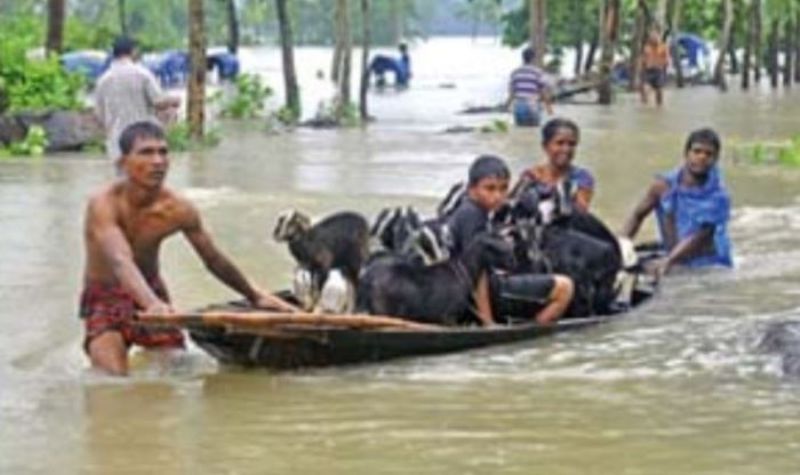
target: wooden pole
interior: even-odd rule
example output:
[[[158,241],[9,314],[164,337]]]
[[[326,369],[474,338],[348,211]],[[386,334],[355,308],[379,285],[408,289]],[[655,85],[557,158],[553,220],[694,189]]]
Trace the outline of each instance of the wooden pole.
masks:
[[[286,0],[276,0],[277,19],[279,26],[285,93],[286,108],[291,112],[293,120],[297,120],[301,114],[301,107],[299,87],[296,72],[294,59],[293,38],[292,26],[287,7]]]
[[[722,28],[718,45],[718,50],[719,54],[717,60],[714,70],[714,81],[723,92],[727,90],[726,66],[726,61],[727,52],[729,48],[731,39],[731,32],[733,21],[733,4],[732,0],[723,0],[723,21]]]
[[[748,90],[750,86],[751,63],[755,41],[754,37],[755,31],[755,21],[754,12],[755,2],[752,2],[748,11],[747,20],[747,27],[745,35],[745,46],[741,76],[741,86],[742,90]]]
[[[792,83],[793,69],[792,65],[793,61],[794,45],[794,25],[791,17],[785,21],[784,50],[783,79],[783,87],[791,87]]]
[[[226,0],[226,6],[228,25],[228,34],[227,49],[232,54],[237,54],[240,40],[239,22],[236,5],[236,0]]]
[[[212,326],[223,327],[230,326],[253,329],[267,328],[308,326],[315,327],[337,327],[368,330],[379,329],[421,330],[428,331],[442,329],[441,326],[420,323],[395,317],[359,314],[360,315],[345,315],[254,311],[234,312],[211,311],[207,312],[178,313],[174,314],[139,314],[136,321],[140,325],[149,325],[189,327],[198,326]]]
[[[206,51],[204,6],[202,0],[189,0],[189,36],[190,70],[187,93],[188,100],[187,107],[187,112],[190,134],[195,139],[201,139],[204,134],[205,110]]]
[[[48,0],[48,18],[47,27],[46,50],[47,54],[55,53],[57,54],[61,53],[63,48],[64,26],[66,9],[65,0]]]
[[[370,76],[369,65],[370,45],[371,39],[370,4],[370,0],[361,0],[362,32],[362,42],[361,73],[359,97],[359,110],[362,124],[366,124],[369,120],[368,107],[368,92]]]
[[[611,72],[613,65],[614,55],[618,32],[620,11],[620,0],[605,0],[602,17],[601,32],[601,43],[602,49],[600,67],[600,85],[598,89],[598,102],[603,105],[609,105],[612,101],[612,95]]]

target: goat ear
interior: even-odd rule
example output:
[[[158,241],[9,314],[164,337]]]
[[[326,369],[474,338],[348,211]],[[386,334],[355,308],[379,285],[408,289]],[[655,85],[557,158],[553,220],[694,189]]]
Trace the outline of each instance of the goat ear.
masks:
[[[277,218],[273,230],[272,234],[274,240],[279,242],[287,240],[288,228],[288,224],[291,220],[291,217],[294,212],[293,210],[287,210],[280,213]]]
[[[294,211],[294,217],[297,224],[302,231],[307,231],[312,227],[311,218],[306,215],[297,211]]]

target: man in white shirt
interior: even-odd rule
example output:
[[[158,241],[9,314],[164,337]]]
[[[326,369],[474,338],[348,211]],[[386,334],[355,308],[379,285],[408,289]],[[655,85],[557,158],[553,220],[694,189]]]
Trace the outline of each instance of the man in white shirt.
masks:
[[[113,60],[109,68],[99,79],[95,91],[95,112],[104,127],[106,135],[106,149],[109,159],[118,160],[121,156],[118,140],[122,131],[131,124],[142,121],[159,122],[156,113],[157,111],[180,106],[180,99],[164,94],[153,74],[146,68],[134,61],[137,52],[135,40],[125,37],[120,37],[115,40],[113,47]]]

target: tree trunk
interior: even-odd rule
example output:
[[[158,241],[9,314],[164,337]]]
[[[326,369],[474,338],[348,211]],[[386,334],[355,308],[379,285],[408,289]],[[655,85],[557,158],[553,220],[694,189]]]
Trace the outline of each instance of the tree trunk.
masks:
[[[48,21],[47,25],[46,52],[49,54],[54,53],[58,54],[62,52],[63,46],[65,11],[65,0],[48,0]]]
[[[779,84],[779,66],[778,62],[779,44],[779,34],[780,26],[778,18],[772,21],[769,38],[768,59],[771,88],[777,88]]]
[[[584,73],[590,73],[594,65],[594,61],[599,44],[599,32],[592,40],[589,46],[589,49],[586,58],[584,69]]]
[[[571,0],[570,6],[576,13],[577,17],[572,29],[573,37],[573,43],[575,50],[574,77],[580,76],[583,62],[583,55],[584,51],[583,46],[583,36],[584,30],[582,8],[583,10],[582,0]]]
[[[714,70],[714,83],[723,91],[727,91],[727,85],[725,65],[725,59],[731,40],[731,29],[733,22],[733,5],[732,0],[723,0],[723,22],[718,45],[718,56]]]
[[[574,76],[578,78],[581,74],[583,62],[584,54],[583,42],[580,39],[576,40],[574,45],[576,53],[574,67]]]
[[[351,97],[350,90],[351,86],[352,44],[352,37],[349,18],[348,0],[336,0],[336,29],[337,43],[341,44],[341,51],[339,71],[339,75],[337,83],[337,90],[336,115],[337,119],[342,119],[347,108],[351,102]]]
[[[237,54],[240,40],[239,27],[239,22],[237,13],[236,0],[226,0],[228,27],[228,36],[227,49],[232,54]]]
[[[203,0],[189,0],[189,39],[190,71],[187,95],[187,112],[190,134],[193,138],[198,139],[202,138],[204,134],[205,106],[206,49],[204,8]]]
[[[118,6],[118,10],[121,34],[124,36],[128,35],[127,21],[127,17],[126,0],[118,0],[117,4]]]
[[[662,33],[666,32],[667,26],[668,0],[658,0],[656,8],[654,20],[658,27]]]
[[[404,22],[400,4],[400,0],[391,0],[390,5],[390,14],[392,25],[392,38],[394,44],[399,44],[402,40],[404,36],[404,30],[403,26]]]
[[[794,49],[794,82],[800,82],[800,10],[795,19]]]
[[[640,0],[637,4],[637,10],[633,38],[630,46],[631,52],[630,62],[628,67],[630,72],[629,85],[629,90],[634,91],[638,90],[640,86],[641,70],[641,56],[643,49],[644,40],[646,32],[646,14],[644,1]]]
[[[618,32],[620,9],[620,0],[604,0],[604,4],[601,28],[601,45],[602,49],[600,67],[600,85],[598,91],[598,103],[605,105],[612,104],[612,95],[611,72],[613,65],[614,55]]]
[[[790,18],[786,20],[785,26],[784,51],[783,78],[783,83],[785,87],[791,87],[792,81],[793,69],[792,64],[794,41],[793,34],[794,36],[794,25]]]
[[[740,73],[740,67],[738,58],[736,54],[736,49],[734,36],[732,31],[731,40],[727,52],[730,65],[730,73],[735,75]]]
[[[539,67],[543,67],[546,50],[546,0],[530,0],[529,9],[530,7],[530,47],[534,50],[535,56],[534,63]]]
[[[369,119],[368,108],[368,91],[370,75],[369,66],[369,60],[371,36],[371,26],[369,10],[370,4],[369,0],[361,0],[362,34],[362,65],[359,99],[359,112],[363,124],[367,123]]]
[[[750,6],[747,17],[747,29],[745,35],[745,45],[741,75],[741,86],[742,90],[748,90],[750,86],[751,63],[755,40],[754,36],[755,30],[755,17],[754,15],[755,1]]]
[[[683,88],[685,84],[680,56],[680,46],[677,41],[677,35],[679,34],[681,25],[680,23],[682,11],[682,0],[674,0],[673,6],[671,26],[672,32],[670,50],[672,63],[675,70],[676,82],[676,86],[679,88]]]
[[[753,0],[753,12],[752,10],[754,31],[753,36],[754,40],[753,51],[753,63],[754,81],[756,84],[760,82],[761,76],[763,52],[762,43],[762,0]]]
[[[283,68],[283,72],[285,91],[285,107],[291,112],[293,120],[297,120],[301,114],[301,109],[299,89],[294,61],[293,46],[293,38],[291,22],[287,7],[287,0],[275,0],[281,47]]]

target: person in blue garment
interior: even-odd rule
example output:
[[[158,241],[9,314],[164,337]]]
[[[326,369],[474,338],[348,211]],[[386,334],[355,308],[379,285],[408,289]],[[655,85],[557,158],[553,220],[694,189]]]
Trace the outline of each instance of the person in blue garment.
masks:
[[[729,268],[733,265],[731,244],[728,234],[727,226],[730,217],[731,199],[723,180],[718,161],[721,149],[721,141],[717,133],[708,127],[690,132],[685,144],[683,164],[672,171],[657,176],[646,193],[629,218],[622,232],[623,236],[633,239],[648,215],[652,212],[656,213],[661,244],[667,256],[655,262],[653,269],[657,275],[663,275],[676,265],[691,267],[724,266]]]

